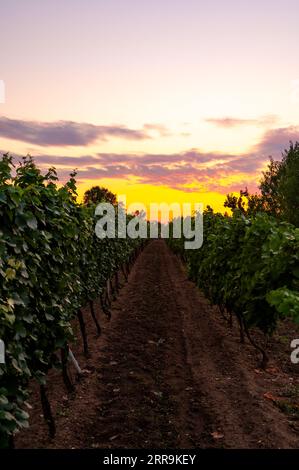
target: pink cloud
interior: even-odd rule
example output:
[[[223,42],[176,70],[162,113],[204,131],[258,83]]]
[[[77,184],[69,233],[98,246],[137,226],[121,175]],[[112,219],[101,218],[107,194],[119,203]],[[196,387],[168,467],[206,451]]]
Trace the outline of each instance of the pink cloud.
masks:
[[[225,192],[239,189],[246,186],[255,190],[262,170],[270,155],[277,159],[281,157],[282,152],[288,145],[288,140],[299,141],[299,127],[292,127],[276,129],[266,132],[260,142],[253,147],[252,151],[242,155],[212,152],[204,152],[197,149],[191,149],[183,152],[166,154],[128,154],[100,153],[93,155],[83,155],[79,157],[65,156],[36,155],[35,158],[39,166],[45,169],[51,166],[58,166],[58,175],[63,180],[67,179],[70,172],[73,168],[79,168],[77,177],[79,181],[94,179],[110,178],[127,179],[134,177],[139,183],[161,186],[166,186],[188,192],[196,192],[200,190]],[[235,182],[239,175],[240,179]]]

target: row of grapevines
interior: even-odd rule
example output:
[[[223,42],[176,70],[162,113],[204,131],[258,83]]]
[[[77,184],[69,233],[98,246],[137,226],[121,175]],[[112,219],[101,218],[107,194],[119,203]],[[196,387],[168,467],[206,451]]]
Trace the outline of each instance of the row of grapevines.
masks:
[[[211,210],[206,210],[203,217],[204,231],[203,236],[204,240],[202,248],[195,250],[185,250],[184,255],[188,263],[190,276],[204,292],[207,297],[213,304],[218,305],[222,312],[226,311],[237,316],[241,326],[247,332],[250,327],[256,326],[265,333],[269,334],[273,332],[281,315],[290,316],[299,322],[299,229],[290,224],[280,222],[264,213],[260,213],[251,218],[247,218],[236,210],[231,217],[216,213]],[[182,253],[184,239],[172,239],[171,244],[178,253]]]
[[[28,396],[28,381],[33,378],[44,384],[49,369],[61,363],[56,351],[66,348],[73,335],[70,321],[74,318],[80,308],[103,293],[108,279],[120,268],[121,264],[128,260],[141,240],[117,239],[98,239],[95,234],[94,206],[79,205],[76,201],[76,187],[74,173],[64,186],[58,187],[55,169],[51,169],[43,176],[30,157],[24,158],[17,168],[13,167],[11,156],[5,155],[0,162],[0,338],[4,341],[6,362],[0,365],[0,446],[7,446],[10,438],[18,429],[28,426],[28,414],[25,410]]]

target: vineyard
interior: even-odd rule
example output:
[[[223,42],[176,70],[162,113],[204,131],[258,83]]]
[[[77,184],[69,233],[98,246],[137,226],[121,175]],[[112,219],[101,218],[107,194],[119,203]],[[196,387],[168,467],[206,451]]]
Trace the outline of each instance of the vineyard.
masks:
[[[257,327],[266,335],[272,334],[276,328],[278,320],[284,316],[292,317],[295,322],[299,322],[299,229],[288,223],[280,222],[266,214],[259,213],[255,217],[247,218],[239,212],[234,212],[232,218],[221,214],[214,214],[212,210],[206,210],[203,217],[204,229],[204,240],[203,247],[199,250],[184,250],[184,239],[170,239],[170,246],[188,262],[190,278],[201,288],[206,296],[213,304],[218,306],[222,316],[229,315],[228,320],[231,324],[233,314],[239,322],[241,342],[244,342],[244,334],[262,352],[262,367],[266,367],[268,358],[265,350],[253,342],[249,332],[250,327]]]
[[[29,156],[15,167],[10,156],[5,155],[0,163],[0,337],[5,343],[5,364],[0,364],[0,447],[20,446],[61,447],[184,447],[204,446],[251,447],[296,447],[298,407],[287,400],[295,398],[299,387],[299,376],[295,366],[289,363],[289,343],[283,345],[281,338],[289,340],[299,333],[295,324],[299,319],[299,228],[264,213],[247,215],[236,209],[231,216],[215,213],[209,208],[203,213],[204,245],[198,250],[184,250],[184,237],[145,242],[138,238],[98,238],[95,233],[95,203],[77,203],[75,172],[64,186],[59,184],[53,167],[44,176]],[[81,365],[89,364],[90,376],[75,384],[70,373],[70,361],[81,374]],[[80,346],[75,340],[74,327],[80,329]],[[47,433],[40,421],[39,416],[47,423]],[[37,405],[37,389],[41,404]],[[83,360],[77,347],[82,348]],[[96,339],[90,333],[92,326]],[[60,403],[65,392],[68,396]]]
[[[100,326],[94,312],[93,303],[100,296],[104,313],[109,314],[109,298],[107,291],[117,288],[117,274],[121,268],[126,274],[140,244],[139,240],[108,239],[100,240],[95,235],[94,205],[88,207],[75,203],[76,188],[74,176],[63,186],[58,188],[56,184],[57,177],[53,168],[44,177],[30,158],[24,158],[22,163],[12,172],[12,159],[5,155],[0,164],[0,216],[1,220],[0,241],[0,338],[4,338],[6,349],[6,363],[0,370],[0,446],[7,446],[11,437],[16,430],[28,426],[28,382],[32,379],[39,381],[44,414],[48,424],[51,437],[55,435],[55,426],[45,388],[48,371],[54,367],[61,367],[67,389],[72,388],[67,372],[68,346],[72,338],[71,320],[77,317],[82,331],[85,355],[89,353],[85,333],[85,326],[81,309],[88,303],[99,334]]]

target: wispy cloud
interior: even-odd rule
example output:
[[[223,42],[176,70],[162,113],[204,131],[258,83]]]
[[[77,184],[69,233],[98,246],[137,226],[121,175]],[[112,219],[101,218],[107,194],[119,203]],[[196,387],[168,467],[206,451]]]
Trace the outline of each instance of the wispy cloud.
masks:
[[[172,135],[172,134],[166,126],[162,124],[145,124],[143,127],[143,129],[151,134],[151,132],[155,132],[153,133],[157,134],[162,137],[168,137]]]
[[[214,125],[218,127],[226,128],[230,128],[240,126],[256,126],[260,127],[272,125],[279,120],[276,115],[266,115],[256,119],[248,119],[232,117],[207,118],[206,117],[205,121]]]
[[[90,144],[98,140],[105,141],[109,139],[117,138],[131,140],[143,140],[152,138],[153,130],[161,136],[165,136],[168,132],[164,125],[152,124],[147,124],[141,129],[132,129],[122,125],[106,125],[104,126],[87,123],[81,123],[70,121],[44,122],[36,121],[29,121],[14,119],[10,119],[6,117],[0,117],[0,137],[25,142],[42,146],[82,146]]]

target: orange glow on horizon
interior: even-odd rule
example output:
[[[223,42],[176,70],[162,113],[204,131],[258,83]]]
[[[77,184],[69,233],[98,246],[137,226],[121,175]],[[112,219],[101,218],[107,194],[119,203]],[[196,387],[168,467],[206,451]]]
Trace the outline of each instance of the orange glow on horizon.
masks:
[[[111,191],[118,195],[118,199],[121,195],[126,197],[127,207],[132,204],[137,203],[141,203],[145,205],[148,211],[151,203],[165,203],[170,204],[175,202],[180,204],[189,203],[193,205],[196,203],[203,203],[204,209],[209,205],[213,207],[214,211],[224,213],[226,210],[223,205],[227,194],[222,194],[218,192],[186,192],[174,189],[164,186],[157,186],[146,184],[141,184],[130,182],[124,180],[108,179],[102,179],[100,180],[90,180],[83,183],[78,183],[78,201],[81,202],[85,191],[96,185],[107,187]]]

